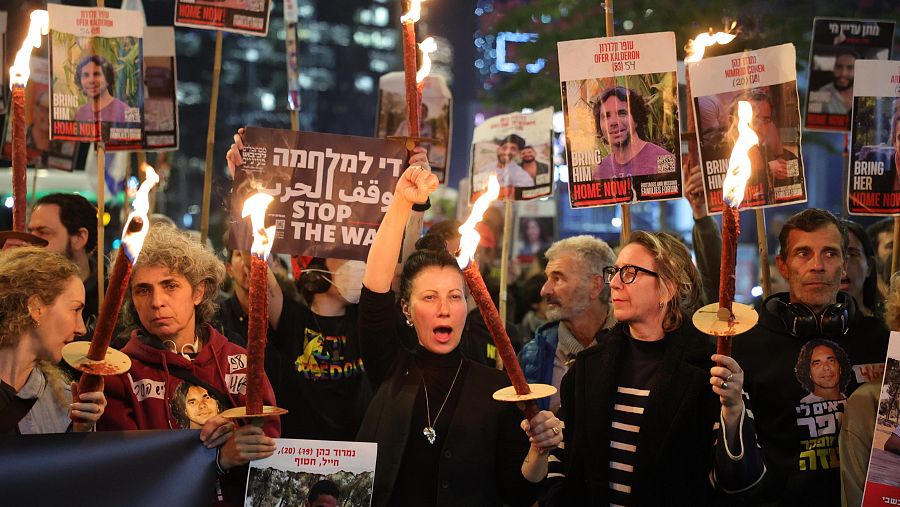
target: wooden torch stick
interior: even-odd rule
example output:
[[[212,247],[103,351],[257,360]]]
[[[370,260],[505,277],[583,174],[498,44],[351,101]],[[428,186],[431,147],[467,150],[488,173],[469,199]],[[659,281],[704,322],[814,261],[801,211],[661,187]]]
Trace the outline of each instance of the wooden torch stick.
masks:
[[[104,236],[105,228],[104,218],[105,214],[105,146],[101,139],[97,144],[97,215],[98,219],[97,226],[97,246],[96,250],[97,260],[97,277],[98,289],[98,309],[103,307],[104,297],[104,291],[101,289],[104,287],[105,255],[105,240]],[[102,5],[102,0],[97,3]]]
[[[499,313],[501,323],[505,330],[507,318],[507,293],[508,275],[510,250],[512,222],[512,207],[513,203],[512,196],[505,201],[504,220],[504,225],[501,249],[501,266],[499,294]],[[499,353],[495,359],[497,369],[503,370],[503,362]]]
[[[216,37],[210,106],[208,125],[206,153],[200,232],[201,236],[200,243],[205,244],[208,236],[212,178],[213,172],[213,154],[215,139],[215,130],[222,54],[222,32],[217,30]]]
[[[622,221],[620,235],[620,245],[624,246],[631,234],[631,216],[629,204],[621,204]],[[605,16],[605,28],[607,37],[611,37],[615,35],[614,24],[614,7],[613,0],[606,0],[603,4]]]
[[[763,298],[766,299],[771,295],[771,274],[769,262],[769,252],[768,248],[764,209],[758,207],[755,211],[756,218],[757,232],[758,248],[760,263],[763,293]]]

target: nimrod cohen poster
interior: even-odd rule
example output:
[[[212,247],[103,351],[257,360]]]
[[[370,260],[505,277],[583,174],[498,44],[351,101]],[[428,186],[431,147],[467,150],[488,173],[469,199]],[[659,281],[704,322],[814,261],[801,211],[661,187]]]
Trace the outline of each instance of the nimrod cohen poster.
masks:
[[[679,198],[682,192],[677,88],[675,36],[673,32],[657,33],[559,42],[558,46],[562,100],[565,117],[566,151],[569,170],[570,203],[573,208],[610,205],[635,201],[652,201]]]
[[[235,247],[247,250],[251,244],[249,218],[241,218],[243,203],[248,196],[261,191],[271,195],[276,199],[268,206],[266,226],[274,225],[277,230],[272,252],[318,257],[365,260],[376,231],[392,199],[396,183],[405,167],[407,152],[402,141],[252,127],[247,127],[243,139],[245,146],[242,152],[244,163],[236,172],[232,196],[232,213]]]
[[[806,128],[811,130],[848,131],[850,126],[854,81],[866,77],[855,64],[862,60],[890,60],[895,23],[890,21],[851,19],[815,18],[810,56],[807,104]]]
[[[175,0],[175,25],[180,26],[219,30],[261,36],[267,36],[270,6],[270,0]]]
[[[141,141],[143,93],[142,78],[142,46],[143,20],[140,12],[116,9],[74,7],[50,4],[48,8],[50,29],[51,95],[51,135],[53,140],[98,141]]]
[[[897,174],[900,164],[900,62],[890,61],[861,60],[856,62],[859,78],[855,81],[850,164],[848,170],[848,209],[851,214],[866,215],[894,215],[900,212],[900,179]]]
[[[737,138],[737,109],[739,101],[749,101],[753,111],[751,127],[759,138],[758,144],[750,148],[751,173],[740,208],[756,208],[805,202],[807,198],[800,142],[800,113],[796,79],[795,50],[791,43],[780,46],[704,59],[689,65],[688,69],[696,114],[695,118],[707,206],[709,213],[717,213],[722,211],[722,188],[733,146]]]

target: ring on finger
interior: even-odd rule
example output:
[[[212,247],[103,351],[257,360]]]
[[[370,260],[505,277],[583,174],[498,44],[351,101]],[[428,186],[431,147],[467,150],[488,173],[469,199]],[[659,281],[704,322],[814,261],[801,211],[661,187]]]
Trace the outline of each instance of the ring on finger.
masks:
[[[729,384],[728,383],[727,381],[723,381],[721,385],[721,388],[724,389],[728,389]]]
[[[734,375],[733,371],[732,373],[728,374],[730,375],[724,380],[728,381],[731,381]]]
[[[557,427],[553,427],[552,430],[554,435],[559,435],[560,431],[561,430]]]

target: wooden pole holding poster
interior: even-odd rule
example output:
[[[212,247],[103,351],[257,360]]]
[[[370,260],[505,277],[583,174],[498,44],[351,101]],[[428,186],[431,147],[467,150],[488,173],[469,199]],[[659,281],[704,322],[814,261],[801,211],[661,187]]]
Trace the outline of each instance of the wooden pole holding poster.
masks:
[[[769,262],[769,253],[767,241],[768,239],[766,230],[764,209],[759,208],[755,210],[757,230],[758,247],[763,295],[764,300],[771,295],[771,272]]]
[[[505,202],[503,235],[501,249],[501,266],[499,294],[499,311],[501,323],[505,330],[507,319],[507,291],[510,250],[512,223],[512,213],[513,201],[511,196]],[[498,353],[495,359],[497,369],[503,370],[503,363],[500,354]]]
[[[621,204],[622,221],[620,235],[620,244],[624,246],[631,234],[631,216],[629,204]],[[614,24],[614,7],[613,0],[604,0],[603,5],[605,16],[605,28],[607,37],[612,37],[615,35]]]
[[[893,240],[895,245],[900,245],[900,216],[894,216]],[[897,247],[895,246],[893,252],[892,256],[891,269],[891,275],[897,272],[900,267],[900,255],[898,255]],[[890,283],[890,280],[887,281]]]
[[[105,268],[105,239],[104,235],[105,229],[104,217],[105,215],[105,146],[102,140],[96,144],[97,152],[97,245],[96,249],[97,261],[97,268],[98,296],[98,309],[103,307],[104,294]],[[105,0],[97,0],[97,7],[101,8],[105,7]]]
[[[215,140],[215,131],[222,53],[222,31],[216,31],[216,37],[210,106],[208,125],[206,154],[200,231],[201,237],[200,242],[205,245],[208,236],[212,178],[213,170],[213,152]]]

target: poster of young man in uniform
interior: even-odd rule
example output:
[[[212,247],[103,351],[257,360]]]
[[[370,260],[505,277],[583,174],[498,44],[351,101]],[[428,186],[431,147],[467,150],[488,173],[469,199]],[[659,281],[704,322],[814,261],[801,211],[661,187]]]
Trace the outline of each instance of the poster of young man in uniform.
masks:
[[[750,148],[751,174],[740,208],[744,209],[800,203],[807,200],[804,171],[801,152],[800,115],[795,66],[796,57],[793,45],[787,44],[753,51],[708,58],[688,65],[694,102],[696,127],[708,212],[719,213],[722,209],[722,183],[725,177],[733,147],[738,135],[738,102],[749,101],[753,112],[751,127],[759,139],[758,144]]]
[[[848,180],[848,210],[852,215],[894,215],[900,212],[900,177],[896,174],[900,166],[900,62],[892,61],[861,60],[856,62],[859,77],[854,84],[854,100]]]
[[[377,443],[292,439],[278,438],[275,454],[268,458],[252,461],[249,466],[244,507],[263,507],[276,505],[282,507],[338,506],[345,507],[370,507],[376,463]]]
[[[501,189],[499,199],[528,200],[551,195],[553,182],[552,145],[552,107],[531,113],[513,113],[491,117],[474,129],[470,178],[471,190],[470,200],[473,201],[487,189],[489,179],[492,174],[497,176]]]
[[[853,90],[855,78],[864,76],[857,67],[858,60],[891,60],[895,22],[889,21],[816,17],[814,21],[810,55],[806,120],[806,128],[810,130],[837,131],[849,131],[853,101]]]
[[[48,6],[50,30],[51,137],[56,140],[138,142],[142,137],[143,85],[142,52],[143,21],[141,12],[116,9],[73,7],[52,4]]]
[[[30,61],[31,74],[25,90],[26,158],[28,166],[39,168],[50,168],[71,171],[76,167],[79,157],[79,143],[70,141],[50,140],[50,112],[51,96],[49,88],[49,63],[47,59],[33,56]],[[2,149],[3,158],[11,159],[12,145],[11,118],[7,117],[7,125],[5,138]]]
[[[862,504],[866,506],[891,506],[900,504],[900,333],[892,331],[889,342],[884,374],[881,386],[877,412]]]
[[[144,27],[143,82],[144,86],[143,141],[139,143],[131,142],[108,142],[105,147],[110,151],[140,150],[151,150],[160,151],[177,149],[179,140],[176,83],[175,40],[173,27]]]
[[[175,0],[175,25],[179,26],[218,30],[266,37],[269,22],[270,0]]]
[[[567,41],[558,44],[562,101],[565,118],[566,151],[569,170],[569,194],[571,208],[603,206],[636,201],[655,201],[682,197],[682,187],[678,111],[675,36],[673,32],[657,33]]]
[[[424,81],[422,92],[422,104],[420,118],[420,137],[434,140],[418,143],[428,151],[428,158],[433,173],[444,183],[450,158],[452,123],[452,96],[444,78],[438,75],[427,75]],[[408,120],[405,95],[405,80],[403,72],[392,72],[382,76],[379,81],[379,98],[377,108],[376,137],[403,137],[409,135]]]
[[[365,260],[376,231],[392,199],[395,185],[406,166],[407,151],[403,141],[252,127],[247,127],[243,136],[244,148],[241,153],[245,164],[236,170],[232,194],[233,246],[247,251],[251,243],[248,219],[240,218],[244,200],[257,192],[265,192],[276,198],[267,209],[266,226],[276,225],[276,232],[272,252],[314,257]]]

